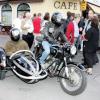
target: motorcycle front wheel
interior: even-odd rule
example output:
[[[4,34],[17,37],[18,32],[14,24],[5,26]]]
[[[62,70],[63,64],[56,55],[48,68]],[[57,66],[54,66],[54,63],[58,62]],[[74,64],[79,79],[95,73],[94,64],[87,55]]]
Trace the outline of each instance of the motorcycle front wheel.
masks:
[[[66,77],[64,78],[60,78],[60,84],[62,88],[64,91],[65,92],[70,95],[74,95],[72,96],[77,95],[78,95],[82,93],[85,89],[87,85],[87,79],[85,73],[76,66],[78,65],[73,64],[69,64],[67,65],[68,69],[69,76],[67,77],[65,70],[65,67],[63,67],[60,73],[62,77]]]

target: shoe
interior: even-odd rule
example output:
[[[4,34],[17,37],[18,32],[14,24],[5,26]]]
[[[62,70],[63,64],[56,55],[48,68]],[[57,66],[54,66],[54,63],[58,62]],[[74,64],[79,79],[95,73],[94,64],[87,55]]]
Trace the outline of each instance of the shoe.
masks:
[[[83,49],[80,49],[81,52],[83,52]]]
[[[81,70],[86,71],[86,69],[84,65],[83,64],[79,64],[78,66]]]
[[[99,63],[99,60],[97,58],[96,63]]]
[[[46,64],[40,64],[42,69],[44,70],[46,68],[45,65]]]
[[[88,73],[86,74],[92,75],[92,68],[88,68],[86,72]]]

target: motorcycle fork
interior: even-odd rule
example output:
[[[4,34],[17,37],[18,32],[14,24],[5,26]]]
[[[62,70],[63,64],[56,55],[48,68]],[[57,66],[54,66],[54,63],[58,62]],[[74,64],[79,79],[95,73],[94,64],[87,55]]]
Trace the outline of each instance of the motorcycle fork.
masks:
[[[64,57],[65,69],[65,73],[68,78],[69,76],[69,71],[67,66],[67,62],[66,57]]]

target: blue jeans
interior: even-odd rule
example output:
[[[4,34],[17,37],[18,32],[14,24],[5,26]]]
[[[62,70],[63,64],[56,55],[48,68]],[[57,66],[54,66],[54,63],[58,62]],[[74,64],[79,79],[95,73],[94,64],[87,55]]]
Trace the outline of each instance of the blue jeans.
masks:
[[[46,59],[50,53],[50,49],[51,45],[48,41],[43,41],[42,44],[44,50],[41,57],[40,58],[40,64],[44,64]]]

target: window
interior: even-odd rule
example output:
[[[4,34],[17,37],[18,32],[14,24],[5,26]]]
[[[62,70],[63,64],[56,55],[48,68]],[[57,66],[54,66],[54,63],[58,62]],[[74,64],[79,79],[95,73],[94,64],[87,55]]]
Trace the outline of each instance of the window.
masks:
[[[23,3],[19,5],[17,9],[17,16],[20,15],[24,15],[25,12],[30,12],[30,6],[28,4],[24,3]]]
[[[2,6],[1,13],[1,19],[2,23],[6,26],[10,26],[12,23],[12,9],[10,5],[9,4],[5,4]]]

